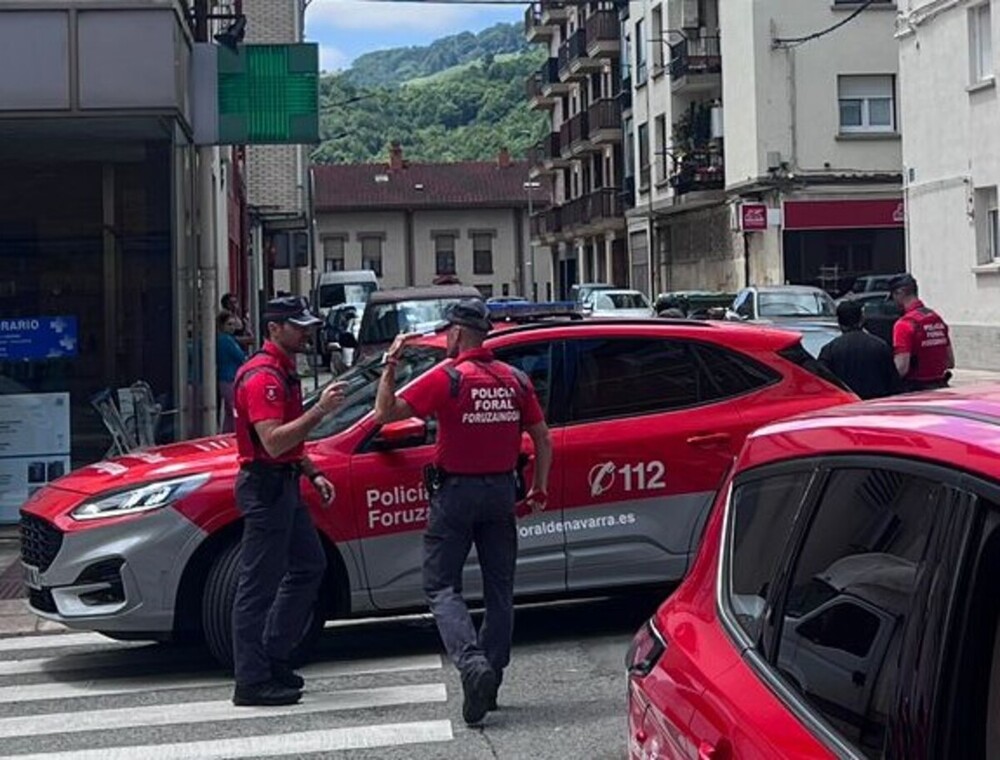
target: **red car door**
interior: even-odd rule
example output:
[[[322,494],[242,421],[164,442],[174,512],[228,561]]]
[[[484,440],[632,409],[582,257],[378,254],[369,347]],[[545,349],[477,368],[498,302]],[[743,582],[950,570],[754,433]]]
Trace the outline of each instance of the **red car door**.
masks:
[[[570,590],[660,582],[683,577],[698,528],[745,432],[739,412],[740,399],[715,401],[717,391],[709,389],[709,380],[690,343],[646,334],[638,335],[619,334],[613,337],[569,341],[567,365],[570,376],[566,386],[573,389],[563,447],[567,579]]]

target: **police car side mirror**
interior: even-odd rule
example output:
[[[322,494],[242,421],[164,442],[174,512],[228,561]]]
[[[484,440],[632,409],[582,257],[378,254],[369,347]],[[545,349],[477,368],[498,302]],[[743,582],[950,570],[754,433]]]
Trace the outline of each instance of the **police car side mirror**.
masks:
[[[427,425],[425,421],[417,418],[408,419],[385,424],[381,427],[374,440],[375,448],[382,450],[389,450],[424,444],[427,437]]]

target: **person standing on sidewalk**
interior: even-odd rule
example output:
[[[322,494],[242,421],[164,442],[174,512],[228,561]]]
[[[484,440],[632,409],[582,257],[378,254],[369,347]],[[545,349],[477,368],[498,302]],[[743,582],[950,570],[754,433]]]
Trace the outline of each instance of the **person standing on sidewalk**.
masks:
[[[515,473],[520,453],[522,431],[527,431],[534,444],[536,457],[533,484],[524,501],[536,513],[544,509],[552,452],[550,434],[530,380],[519,371],[495,359],[482,344],[491,327],[485,305],[479,300],[466,300],[447,308],[447,354],[453,363],[435,368],[424,381],[396,396],[394,370],[411,335],[398,335],[389,349],[376,400],[375,420],[382,424],[411,417],[437,417],[438,430],[436,463],[427,479],[432,492],[430,514],[424,536],[423,569],[424,590],[448,655],[460,672],[464,696],[463,717],[468,725],[477,725],[496,706],[497,692],[510,657],[513,627],[513,596],[517,546]],[[478,634],[462,595],[462,569],[474,543],[483,577],[485,615]]]
[[[860,301],[846,300],[837,305],[837,316],[842,334],[822,348],[819,357],[820,361],[863,400],[888,396],[895,392],[900,380],[893,358],[892,350],[884,340],[867,332],[863,327],[863,308]]]
[[[918,297],[918,283],[909,273],[892,278],[889,285],[892,299],[903,312],[893,327],[893,348],[895,364],[902,381],[904,393],[946,387],[955,364],[948,326],[936,312],[926,306]]]
[[[238,369],[246,360],[246,354],[233,335],[239,326],[239,319],[224,311],[217,316],[217,337],[216,346],[217,380],[223,415],[220,429],[221,433],[230,433],[234,431],[233,405],[234,401],[234,382]]]
[[[301,382],[295,372],[295,354],[305,352],[313,328],[320,324],[303,298],[290,297],[268,301],[264,316],[268,337],[263,348],[241,367],[235,379],[236,433],[240,465],[235,488],[237,505],[244,518],[238,582],[233,612],[233,652],[236,685],[232,701],[236,706],[283,705],[298,703],[305,681],[290,668],[290,654],[302,636],[326,568],[326,557],[317,532],[300,494],[299,476],[307,477],[328,507],[334,497],[333,486],[304,453],[304,439],[343,399],[344,383],[330,383],[310,410],[303,414]]]

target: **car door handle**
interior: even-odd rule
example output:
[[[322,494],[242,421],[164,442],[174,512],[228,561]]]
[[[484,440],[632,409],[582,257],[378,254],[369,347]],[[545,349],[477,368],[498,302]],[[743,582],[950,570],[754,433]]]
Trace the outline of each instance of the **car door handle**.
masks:
[[[716,433],[692,436],[688,438],[686,442],[690,445],[699,446],[709,446],[727,444],[731,441],[731,435],[728,433],[721,433]]]

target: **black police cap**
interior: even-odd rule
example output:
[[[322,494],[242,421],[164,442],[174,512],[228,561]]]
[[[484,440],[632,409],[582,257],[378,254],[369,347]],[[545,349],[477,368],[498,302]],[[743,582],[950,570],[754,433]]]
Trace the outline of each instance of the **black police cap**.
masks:
[[[320,325],[322,321],[310,312],[308,299],[298,296],[288,296],[273,299],[267,302],[264,311],[264,321],[269,322],[288,322],[300,327],[311,327]]]
[[[488,333],[492,327],[489,317],[488,310],[484,302],[477,299],[465,299],[459,302],[451,304],[445,309],[444,318],[449,325],[465,326],[483,333]]]
[[[911,274],[902,274],[890,279],[889,286],[890,291],[894,291],[898,289],[906,288],[916,291],[917,287],[917,281]]]

